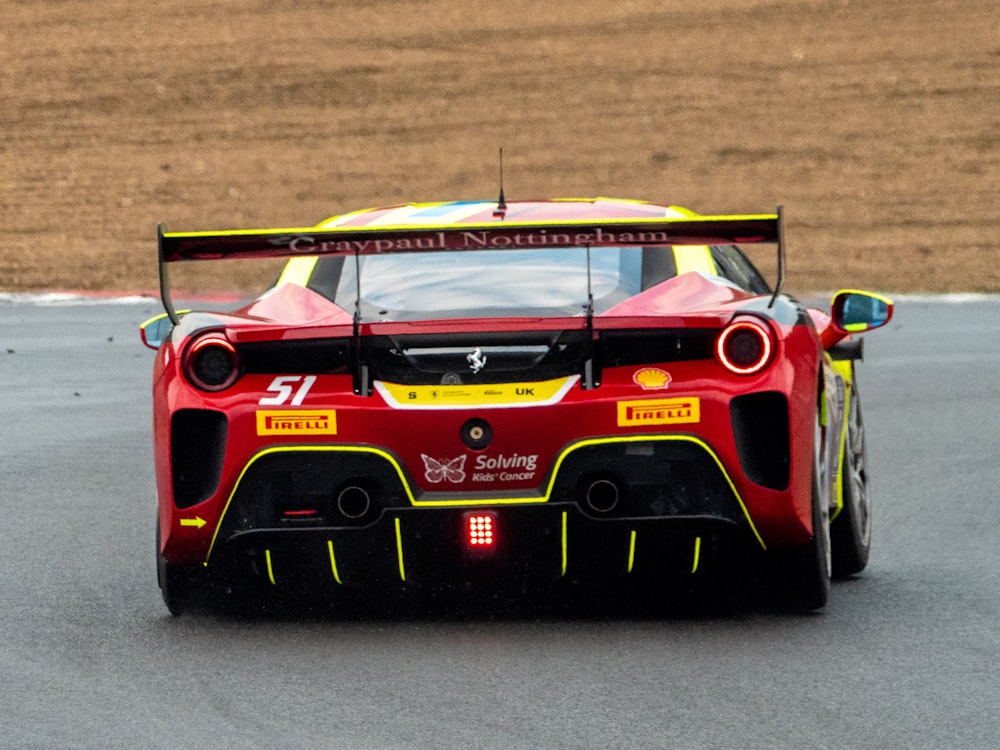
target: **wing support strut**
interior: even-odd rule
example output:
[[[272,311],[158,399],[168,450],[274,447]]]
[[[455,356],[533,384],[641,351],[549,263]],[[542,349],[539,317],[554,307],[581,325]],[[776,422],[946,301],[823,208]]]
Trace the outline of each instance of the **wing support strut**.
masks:
[[[784,282],[785,255],[784,234],[784,220],[783,205],[778,205],[776,210],[777,220],[777,280],[773,294],[768,306],[768,308],[773,308],[780,293]]]
[[[354,255],[355,262],[356,292],[355,308],[353,316],[352,346],[354,362],[354,391],[356,395],[371,396],[371,387],[368,368],[363,359],[361,332],[360,328],[362,315],[361,310],[360,254],[355,250]]]
[[[177,325],[180,319],[174,307],[170,294],[170,285],[168,265],[165,260],[164,247],[164,225],[161,223],[157,225],[157,236],[159,279],[161,301],[169,319],[172,324]]]
[[[584,363],[584,370],[581,385],[586,390],[590,390],[596,387],[594,373],[595,369],[594,362],[596,351],[594,343],[594,328],[593,324],[594,312],[592,285],[591,256],[591,247],[588,243],[586,247],[587,275],[587,302],[585,306],[586,316],[587,344],[587,357]]]

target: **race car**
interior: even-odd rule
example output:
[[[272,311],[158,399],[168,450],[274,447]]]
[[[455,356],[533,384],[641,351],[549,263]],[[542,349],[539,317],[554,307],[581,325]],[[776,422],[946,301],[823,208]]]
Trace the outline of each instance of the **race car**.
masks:
[[[500,201],[409,204],[345,213],[310,228],[158,233],[163,314],[141,325],[143,341],[157,351],[153,375],[153,434],[158,497],[156,565],[162,597],[171,613],[179,614],[209,591],[239,591],[251,600],[284,590],[307,590],[311,596],[419,596],[432,592],[541,592],[564,589],[629,591],[650,598],[759,565],[789,607],[808,611],[826,605],[831,577],[857,574],[869,561],[871,515],[865,435],[855,372],[863,333],[888,323],[894,304],[881,295],[855,290],[837,292],[828,311],[811,308],[782,291],[786,255],[782,213],[705,216],[671,205],[603,198]],[[178,262],[268,257],[289,259],[268,291],[233,312],[178,311],[173,304],[169,270]],[[747,258],[757,244],[776,248],[776,280],[772,286]]]

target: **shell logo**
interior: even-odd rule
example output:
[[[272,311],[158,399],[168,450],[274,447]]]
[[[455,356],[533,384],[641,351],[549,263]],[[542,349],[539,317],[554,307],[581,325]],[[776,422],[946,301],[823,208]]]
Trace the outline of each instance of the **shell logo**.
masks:
[[[644,390],[662,390],[668,388],[671,378],[668,372],[658,368],[643,368],[636,371],[633,375],[633,381],[637,384]]]

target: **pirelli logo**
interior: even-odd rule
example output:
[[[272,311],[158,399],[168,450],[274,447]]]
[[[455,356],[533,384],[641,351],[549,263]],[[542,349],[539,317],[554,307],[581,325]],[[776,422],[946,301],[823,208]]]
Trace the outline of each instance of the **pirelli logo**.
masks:
[[[677,424],[696,423],[700,422],[700,398],[691,398],[677,398],[650,400],[620,401],[617,405],[617,426],[668,425]]]
[[[257,435],[261,436],[270,435],[335,435],[337,431],[335,410],[258,410],[256,414]]]

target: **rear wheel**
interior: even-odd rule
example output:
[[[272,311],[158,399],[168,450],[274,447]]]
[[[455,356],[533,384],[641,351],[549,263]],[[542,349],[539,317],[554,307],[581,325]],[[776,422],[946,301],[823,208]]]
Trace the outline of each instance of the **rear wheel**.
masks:
[[[793,551],[788,561],[789,567],[787,573],[786,602],[791,609],[805,611],[819,609],[825,606],[829,598],[831,570],[830,539],[828,513],[821,503],[818,490],[814,488],[813,495],[813,538],[805,545]]]
[[[808,543],[779,555],[775,562],[779,567],[777,573],[782,606],[795,611],[807,611],[819,609],[825,606],[829,596],[832,565],[829,514],[829,509],[820,488],[824,478],[820,471],[822,450],[822,431],[817,427],[815,455],[812,484],[812,517],[813,537]]]
[[[843,506],[831,526],[831,536],[834,577],[844,577],[858,573],[867,566],[870,553],[871,531],[871,504],[867,468],[868,464],[863,419],[859,394],[855,385],[851,392],[847,425],[847,432],[842,461]]]
[[[159,522],[157,522],[156,535],[156,546],[157,578],[163,600],[168,610],[172,615],[177,616],[186,611],[190,604],[198,587],[198,574],[203,572],[190,566],[179,566],[167,562],[161,553],[160,534]]]

